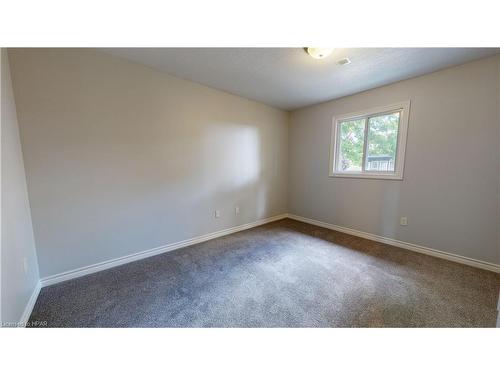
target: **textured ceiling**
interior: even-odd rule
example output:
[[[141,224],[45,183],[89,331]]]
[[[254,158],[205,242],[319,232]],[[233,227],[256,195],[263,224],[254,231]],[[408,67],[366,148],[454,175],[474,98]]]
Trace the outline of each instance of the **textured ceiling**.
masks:
[[[370,48],[336,49],[328,58],[321,60],[314,60],[300,48],[129,48],[121,49],[102,49],[106,52],[159,70],[173,75],[279,108],[290,110],[352,94],[398,81],[428,73],[444,68],[500,53],[500,49],[476,48]],[[346,56],[353,62],[348,65],[339,66],[338,61]]]

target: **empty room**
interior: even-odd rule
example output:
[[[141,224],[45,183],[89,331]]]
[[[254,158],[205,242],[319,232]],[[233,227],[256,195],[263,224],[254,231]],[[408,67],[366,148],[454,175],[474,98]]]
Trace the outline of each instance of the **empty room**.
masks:
[[[157,371],[165,352],[181,361],[181,367],[202,366],[228,366],[232,374],[253,358],[275,359],[278,367],[265,367],[266,372],[284,372],[283,364],[297,371],[317,373],[322,358],[328,363],[331,353],[350,355],[347,367],[380,362],[386,353],[409,366],[404,354],[422,350],[447,359],[443,347],[451,348],[456,358],[469,358],[470,343],[481,343],[482,357],[494,358],[499,346],[500,304],[500,45],[488,39],[478,46],[464,39],[436,44],[425,38],[393,43],[369,39],[370,27],[356,40],[294,38],[288,42],[250,40],[230,32],[236,21],[228,20],[219,39],[209,26],[205,42],[184,41],[180,32],[147,37],[141,42],[138,27],[112,28],[92,38],[102,24],[80,37],[73,34],[52,43],[46,32],[64,37],[62,29],[49,24],[39,29],[42,40],[18,28],[12,42],[1,40],[1,263],[0,352],[18,364],[28,353],[39,353],[42,363],[67,368],[92,351],[110,365],[118,356],[123,367],[135,373]],[[142,345],[153,362],[127,366]],[[201,39],[201,24],[192,31]],[[102,367],[107,372],[119,372],[117,367]],[[54,354],[63,361],[46,361]],[[306,361],[307,352],[317,359]]]
[[[3,112],[4,216],[18,215],[16,222],[5,221],[2,272],[2,321],[48,327],[495,327],[500,283],[498,218],[500,49],[451,49],[185,48],[155,48],[151,49],[4,49],[2,55]]]

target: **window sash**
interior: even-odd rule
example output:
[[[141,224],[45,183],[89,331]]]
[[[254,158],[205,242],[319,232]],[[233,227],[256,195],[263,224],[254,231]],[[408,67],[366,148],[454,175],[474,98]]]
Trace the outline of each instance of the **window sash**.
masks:
[[[336,123],[336,132],[337,136],[336,143],[338,145],[335,157],[336,161],[334,167],[334,171],[338,173],[361,173],[358,171],[343,171],[338,169],[340,162],[340,156],[342,143],[341,140],[341,125],[346,122],[364,120],[363,131],[363,146],[362,151],[363,153],[361,163],[362,172],[364,172],[364,157],[366,145],[367,127],[367,117],[358,117],[356,118],[346,118],[341,120]]]
[[[363,167],[362,172],[365,173],[395,174],[397,170],[398,157],[400,134],[400,129],[402,114],[402,109],[390,111],[383,113],[372,114],[366,118],[365,127],[366,127],[365,132],[365,141],[362,158],[363,162]],[[366,162],[367,162],[366,158],[368,157],[367,152],[368,145],[369,123],[371,118],[383,116],[385,115],[396,114],[397,112],[399,115],[398,120],[398,124],[396,142],[396,146],[394,158],[394,171],[366,171]],[[386,162],[389,163],[389,161]]]

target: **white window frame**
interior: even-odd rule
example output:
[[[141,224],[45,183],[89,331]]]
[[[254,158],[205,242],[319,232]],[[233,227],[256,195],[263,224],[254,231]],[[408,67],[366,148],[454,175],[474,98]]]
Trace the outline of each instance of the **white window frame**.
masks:
[[[329,176],[334,177],[361,178],[403,180],[404,166],[410,107],[410,100],[385,106],[377,107],[361,111],[346,114],[339,116],[333,117],[330,153]],[[393,112],[401,112],[398,130],[398,136],[395,163],[395,172],[365,171],[365,165],[366,145],[368,141],[366,132],[368,128],[368,121],[366,121],[365,134],[362,165],[363,165],[363,171],[350,172],[346,171],[341,172],[335,170],[337,163],[339,147],[339,125],[342,121],[362,118],[366,118]]]

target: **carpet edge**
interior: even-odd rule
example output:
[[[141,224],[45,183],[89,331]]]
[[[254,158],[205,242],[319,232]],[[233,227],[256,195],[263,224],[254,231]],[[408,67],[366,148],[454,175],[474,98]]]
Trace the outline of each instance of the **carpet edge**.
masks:
[[[234,233],[249,229],[269,223],[287,218],[289,214],[285,213],[267,218],[261,219],[248,223],[206,234],[154,248],[119,257],[82,267],[41,278],[39,283],[41,288],[83,276],[101,271],[125,264],[189,246]]]
[[[498,273],[500,273],[500,265],[479,260],[423,246],[409,243],[402,241],[370,233],[357,230],[328,223],[313,219],[308,218],[293,214],[288,214],[288,218],[310,224],[348,234],[367,239],[423,254],[474,267]]]

